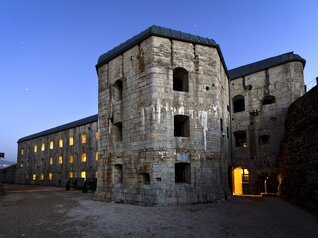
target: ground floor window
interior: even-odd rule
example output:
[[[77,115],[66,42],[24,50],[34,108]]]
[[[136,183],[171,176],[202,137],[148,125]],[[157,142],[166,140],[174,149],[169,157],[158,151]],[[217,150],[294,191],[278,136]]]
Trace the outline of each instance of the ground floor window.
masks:
[[[176,163],[175,166],[175,183],[191,183],[191,167],[189,163]]]

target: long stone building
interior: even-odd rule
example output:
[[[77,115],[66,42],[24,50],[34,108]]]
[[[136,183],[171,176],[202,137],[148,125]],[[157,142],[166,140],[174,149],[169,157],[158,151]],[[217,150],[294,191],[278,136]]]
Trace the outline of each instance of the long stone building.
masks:
[[[305,60],[292,52],[280,55],[231,70],[227,69],[220,47],[214,40],[180,32],[157,26],[152,26],[144,31],[99,57],[96,67],[98,76],[98,115],[87,118],[20,139],[18,145],[17,182],[62,186],[69,177],[98,177],[98,183],[95,199],[146,205],[160,205],[208,202],[226,199],[231,194],[239,195],[246,194],[276,193],[282,178],[278,177],[276,162],[280,153],[285,131],[285,123],[288,107],[305,93],[303,74]],[[81,142],[84,134],[88,142]],[[58,147],[61,139],[64,146]]]

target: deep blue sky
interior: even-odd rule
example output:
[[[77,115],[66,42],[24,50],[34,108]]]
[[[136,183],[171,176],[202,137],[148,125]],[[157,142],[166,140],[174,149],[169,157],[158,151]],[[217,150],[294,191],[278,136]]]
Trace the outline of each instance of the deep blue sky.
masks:
[[[0,152],[5,152],[7,160],[16,161],[17,147],[16,143],[19,138],[97,113],[97,79],[95,65],[100,55],[154,24],[214,39],[221,47],[228,69],[291,51],[295,52],[307,60],[305,71],[305,82],[310,89],[313,85],[318,74],[318,1],[294,0],[225,1],[201,0],[166,0],[154,1],[148,0],[114,1],[81,0],[0,0],[0,137]]]

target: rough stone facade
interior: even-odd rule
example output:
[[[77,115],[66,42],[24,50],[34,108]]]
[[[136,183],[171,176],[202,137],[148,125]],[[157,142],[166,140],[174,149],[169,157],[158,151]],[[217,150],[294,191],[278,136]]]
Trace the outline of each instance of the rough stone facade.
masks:
[[[22,138],[18,142],[18,158],[16,176],[16,183],[21,184],[32,184],[47,185],[64,186],[66,182],[70,177],[77,178],[81,177],[92,178],[96,177],[98,162],[98,136],[97,115],[89,117],[42,132]],[[82,141],[86,136],[86,142]]]
[[[225,67],[217,48],[217,44],[206,45],[176,39],[169,34],[151,34],[147,37],[139,36],[133,38],[141,39],[135,44],[124,50],[114,57],[101,63],[97,66],[99,79],[99,116],[100,146],[99,151],[102,162],[99,168],[98,186],[96,193],[96,199],[146,205],[154,205],[183,204],[201,202],[208,202],[225,199],[229,194],[227,176],[227,170],[230,159],[230,140],[226,133],[230,125],[228,80]],[[181,87],[175,80],[185,77]],[[156,30],[153,26],[150,30]]]
[[[303,70],[305,61],[297,55],[290,53],[282,55],[258,62],[229,71],[231,78],[230,84],[232,107],[231,106],[232,120],[232,175],[235,176],[233,172],[238,167],[246,169],[245,179],[242,190],[235,191],[235,186],[240,186],[233,181],[232,185],[234,194],[246,194],[277,193],[278,184],[276,166],[277,158],[280,152],[285,130],[285,122],[288,108],[291,104],[305,93],[304,87]]]
[[[286,125],[286,134],[283,146],[283,148],[278,165],[279,176],[281,180],[280,192],[283,197],[292,202],[303,207],[316,214],[318,214],[318,109],[318,86],[315,86],[306,94],[291,105],[288,111],[288,115]]]

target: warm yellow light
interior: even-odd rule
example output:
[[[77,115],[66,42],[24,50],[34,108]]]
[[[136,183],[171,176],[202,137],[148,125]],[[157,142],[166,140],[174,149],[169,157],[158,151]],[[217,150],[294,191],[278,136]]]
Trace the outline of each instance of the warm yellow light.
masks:
[[[59,164],[62,164],[63,162],[63,157],[61,156],[59,156]]]
[[[24,155],[24,149],[21,149],[21,155]]]
[[[40,176],[40,180],[43,181],[44,179],[44,173],[41,173]]]
[[[69,138],[69,145],[72,146],[74,145],[74,138],[75,137],[71,136]]]
[[[49,180],[52,181],[53,177],[53,175],[50,171],[49,176]]]
[[[32,176],[32,180],[35,181],[36,179],[36,174],[33,174]]]
[[[84,151],[81,156],[81,162],[86,162],[86,154]]]
[[[73,178],[74,176],[74,174],[71,170],[69,173],[69,178]]]
[[[86,133],[82,134],[81,138],[82,140],[82,144],[86,143],[86,134],[84,134]]]
[[[86,171],[81,171],[81,178],[87,179],[86,178]]]
[[[96,137],[97,142],[99,138],[99,133],[97,131],[95,135]]]
[[[96,178],[98,178],[98,171],[96,171],[95,174]]]
[[[233,194],[236,195],[241,195],[243,194],[242,183],[242,168],[240,167],[236,168],[235,168],[233,172]]]
[[[53,149],[53,141],[50,141],[50,149]]]
[[[53,165],[53,158],[51,156],[49,159],[49,164],[52,165]]]
[[[63,139],[59,139],[59,147],[62,148],[63,146]]]
[[[43,142],[41,146],[41,151],[45,151],[45,144]]]
[[[95,156],[96,161],[98,161],[98,151],[97,153],[96,151]]]
[[[69,163],[72,164],[74,162],[74,158],[73,155],[70,155],[69,159]]]
[[[34,151],[36,154],[37,150],[37,145],[34,145]]]

